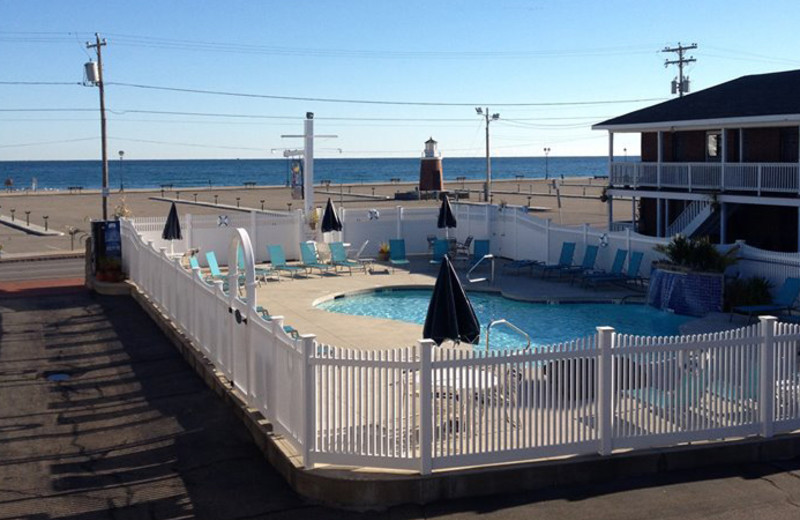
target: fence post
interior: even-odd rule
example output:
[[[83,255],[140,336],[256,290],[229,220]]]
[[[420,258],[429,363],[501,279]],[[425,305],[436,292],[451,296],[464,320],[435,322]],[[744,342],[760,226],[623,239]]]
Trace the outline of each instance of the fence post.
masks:
[[[305,469],[314,469],[313,454],[313,449],[315,446],[316,430],[315,419],[316,414],[315,381],[313,368],[311,364],[311,359],[314,352],[315,344],[315,336],[311,335],[302,335],[302,363],[301,368],[302,372],[301,379],[302,381],[304,410],[302,423],[303,441],[302,450],[303,462]]]
[[[762,338],[762,342],[760,352],[760,401],[759,405],[760,415],[760,420],[762,427],[761,436],[767,438],[773,436],[774,425],[773,424],[773,415],[774,393],[775,386],[774,379],[774,328],[778,318],[771,316],[759,316],[760,324],[760,333]]]
[[[614,339],[614,327],[600,326],[597,329],[597,344],[599,353],[597,370],[598,378],[598,418],[599,450],[600,455],[610,455],[613,449],[612,410],[612,346]]]
[[[419,470],[421,475],[427,475],[431,473],[432,467],[433,420],[431,407],[432,393],[432,368],[431,364],[432,350],[434,346],[434,341],[425,339],[417,341],[420,351],[420,402],[419,406],[420,414],[420,463]]]
[[[249,233],[251,241],[251,247],[253,251],[254,255],[253,259],[255,263],[259,263],[257,259],[258,255],[257,228],[257,212],[254,210],[250,212],[250,228]]]

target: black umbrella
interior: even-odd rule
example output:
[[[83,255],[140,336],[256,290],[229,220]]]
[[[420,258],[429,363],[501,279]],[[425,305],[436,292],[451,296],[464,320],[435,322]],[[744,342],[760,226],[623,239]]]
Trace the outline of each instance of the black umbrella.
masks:
[[[438,216],[437,227],[440,229],[444,228],[446,231],[446,235],[449,239],[449,228],[457,228],[457,222],[452,210],[449,200],[446,194],[442,194],[442,204]]]
[[[439,344],[448,339],[458,342],[478,343],[480,335],[480,325],[470,302],[447,255],[445,255],[441,264],[427,313],[423,331],[423,338],[429,338]]]
[[[342,231],[343,226],[329,197],[322,220],[321,227],[322,232]]]
[[[173,202],[162,233],[162,239],[170,241],[170,252],[173,253],[173,247],[172,240],[181,240],[182,236],[178,214],[175,203]]]

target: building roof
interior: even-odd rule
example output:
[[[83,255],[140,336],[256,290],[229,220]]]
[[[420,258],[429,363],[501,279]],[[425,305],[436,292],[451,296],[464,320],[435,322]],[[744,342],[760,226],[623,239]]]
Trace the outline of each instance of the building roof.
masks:
[[[697,127],[710,126],[774,124],[800,121],[800,70],[745,76],[725,83],[604,121],[593,126],[594,129],[627,130],[631,131],[669,127]]]

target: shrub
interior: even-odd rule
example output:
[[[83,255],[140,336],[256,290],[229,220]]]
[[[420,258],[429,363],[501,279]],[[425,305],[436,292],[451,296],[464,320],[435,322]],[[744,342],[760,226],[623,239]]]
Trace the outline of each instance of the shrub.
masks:
[[[707,236],[696,239],[688,238],[683,235],[677,234],[669,244],[656,246],[655,250],[666,255],[671,264],[695,271],[704,272],[723,272],[730,266],[736,263],[738,247],[734,247],[724,254],[719,252]]]
[[[725,285],[724,311],[729,311],[736,306],[770,304],[771,300],[770,290],[773,286],[766,278],[760,277],[752,277],[748,278],[732,280]]]

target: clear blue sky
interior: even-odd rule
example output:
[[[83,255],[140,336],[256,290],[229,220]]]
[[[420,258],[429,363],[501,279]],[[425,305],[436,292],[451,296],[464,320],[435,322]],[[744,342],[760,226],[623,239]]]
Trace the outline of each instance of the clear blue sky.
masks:
[[[474,105],[488,105],[502,117],[491,125],[493,156],[541,156],[548,146],[553,156],[607,154],[606,133],[589,130],[593,123],[652,104],[656,101],[596,104],[569,103],[670,98],[669,85],[677,71],[662,64],[669,55],[658,52],[667,45],[697,42],[699,49],[690,53],[699,61],[688,68],[694,91],[744,75],[798,68],[800,4],[792,1],[747,2],[741,1],[539,1],[535,0],[365,1],[88,1],[0,0],[0,82],[81,82],[83,64],[90,58],[84,44],[97,31],[109,41],[104,53],[110,157],[125,149],[127,159],[168,158],[272,158],[271,150],[301,145],[298,140],[281,139],[281,134],[301,134],[304,113],[316,113],[316,132],[340,136],[317,143],[318,157],[417,157],[429,135],[437,139],[444,156],[481,156],[484,152],[483,121],[475,114]],[[98,89],[74,85],[41,86],[0,84],[0,160],[89,159],[99,158]],[[133,88],[113,83],[122,83],[279,96],[396,101],[461,103],[465,106],[350,104],[209,95]],[[616,138],[617,153],[639,154],[638,135]],[[133,112],[137,110],[281,117],[231,117]],[[513,103],[567,103],[547,106],[499,106]],[[89,109],[85,111],[33,111],[29,109]]]

